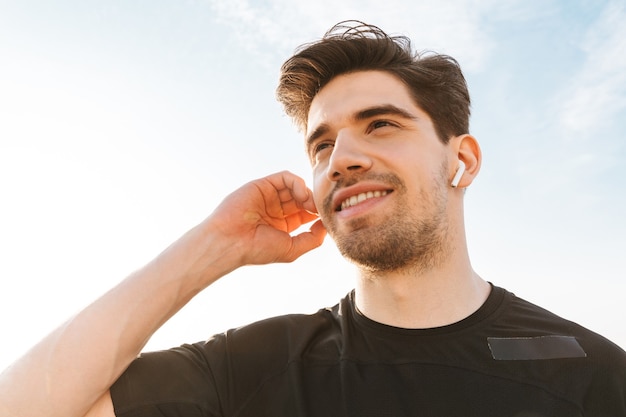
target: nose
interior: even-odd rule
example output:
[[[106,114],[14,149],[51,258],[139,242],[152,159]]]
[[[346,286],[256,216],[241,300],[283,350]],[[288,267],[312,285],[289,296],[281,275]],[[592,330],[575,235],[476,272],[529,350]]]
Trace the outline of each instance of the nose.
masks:
[[[367,151],[367,147],[365,141],[357,135],[348,131],[339,131],[336,137],[330,158],[327,172],[328,178],[332,181],[336,181],[343,177],[362,171],[366,171],[370,169],[373,162]]]

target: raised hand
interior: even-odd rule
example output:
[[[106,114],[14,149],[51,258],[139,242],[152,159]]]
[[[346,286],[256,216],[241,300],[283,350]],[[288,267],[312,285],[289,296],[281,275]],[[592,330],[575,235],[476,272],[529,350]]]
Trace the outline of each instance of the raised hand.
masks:
[[[291,233],[303,225],[319,218],[313,199],[312,193],[301,178],[289,172],[280,172],[248,183],[229,195],[206,221],[217,234],[234,243],[232,248],[236,253],[241,264],[262,264],[276,262],[291,262],[303,254],[321,245],[326,234],[325,230],[320,220],[316,221],[309,230],[292,236]]]

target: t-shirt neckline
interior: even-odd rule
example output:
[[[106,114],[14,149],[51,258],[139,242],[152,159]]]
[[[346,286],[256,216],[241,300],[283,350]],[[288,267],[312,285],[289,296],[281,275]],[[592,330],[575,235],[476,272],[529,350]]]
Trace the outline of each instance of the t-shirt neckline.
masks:
[[[372,330],[376,332],[381,332],[399,335],[407,335],[412,336],[421,335],[425,336],[430,335],[442,335],[457,332],[474,326],[483,322],[499,309],[503,302],[506,292],[503,288],[497,287],[490,283],[491,287],[490,293],[488,297],[479,309],[465,318],[453,323],[442,326],[430,328],[405,328],[388,325],[372,320],[359,311],[356,307],[354,290],[351,291],[348,297],[349,308],[357,325],[367,330]]]

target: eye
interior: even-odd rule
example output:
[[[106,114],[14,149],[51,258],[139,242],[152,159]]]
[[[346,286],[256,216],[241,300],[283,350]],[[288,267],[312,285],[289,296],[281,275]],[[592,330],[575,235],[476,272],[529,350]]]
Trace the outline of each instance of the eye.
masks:
[[[317,144],[313,149],[313,153],[316,154],[332,146],[332,144],[328,142],[324,142]]]
[[[313,145],[311,148],[310,153],[310,157],[313,159],[319,160],[325,154],[331,150],[333,146],[333,142],[329,141],[324,141]]]
[[[392,126],[390,127],[394,127],[397,125],[387,120],[375,120],[370,124],[369,128],[370,131],[382,128]]]

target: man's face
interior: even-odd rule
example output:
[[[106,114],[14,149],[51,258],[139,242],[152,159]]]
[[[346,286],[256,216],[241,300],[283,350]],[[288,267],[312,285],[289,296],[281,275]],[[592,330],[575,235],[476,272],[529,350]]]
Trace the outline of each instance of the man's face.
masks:
[[[364,71],[339,76],[329,82],[313,99],[309,113],[306,136],[308,153],[313,166],[315,202],[324,223],[343,255],[365,268],[374,271],[387,271],[405,268],[427,269],[439,264],[446,252],[448,228],[447,204],[448,198],[448,147],[439,140],[429,116],[415,104],[404,84],[392,75],[381,71]]]

